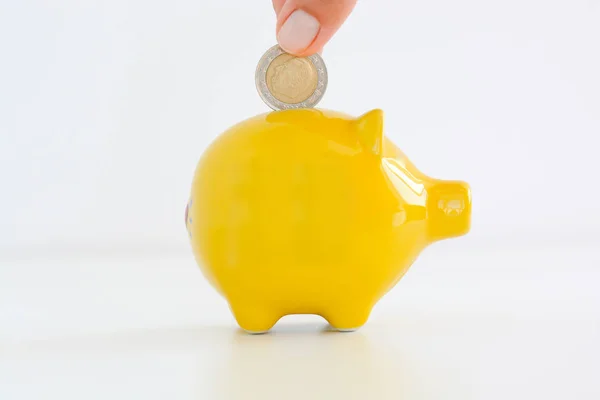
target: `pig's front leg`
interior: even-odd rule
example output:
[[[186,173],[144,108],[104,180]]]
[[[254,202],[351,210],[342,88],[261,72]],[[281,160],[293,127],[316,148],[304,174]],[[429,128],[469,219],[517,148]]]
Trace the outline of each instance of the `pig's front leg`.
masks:
[[[366,306],[362,304],[356,304],[349,303],[345,304],[340,304],[336,306],[332,306],[323,316],[329,323],[335,329],[342,332],[352,332],[357,330],[367,322],[371,312],[371,306]]]

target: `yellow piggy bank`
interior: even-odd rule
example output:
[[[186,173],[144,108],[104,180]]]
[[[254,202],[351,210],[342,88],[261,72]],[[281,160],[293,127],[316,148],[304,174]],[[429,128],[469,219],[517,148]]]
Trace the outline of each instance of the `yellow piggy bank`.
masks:
[[[471,198],[469,186],[461,181],[443,181],[430,178],[418,170],[395,145],[384,137],[382,110],[374,110],[356,119],[338,112],[311,109],[299,109],[274,112],[251,118],[231,128],[215,140],[202,156],[196,170],[186,214],[186,224],[195,257],[207,279],[225,297],[240,327],[250,333],[265,333],[283,316],[291,314],[319,314],[339,331],[352,331],[365,324],[375,303],[398,282],[424,248],[435,241],[465,234],[470,230]]]

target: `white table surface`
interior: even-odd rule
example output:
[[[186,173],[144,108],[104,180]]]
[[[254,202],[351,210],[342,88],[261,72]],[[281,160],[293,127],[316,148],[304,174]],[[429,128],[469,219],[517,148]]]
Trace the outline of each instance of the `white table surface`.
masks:
[[[29,399],[349,399],[600,399],[600,244],[572,246],[564,244],[530,247],[481,246],[458,241],[439,244],[426,251],[396,288],[377,305],[368,324],[355,334],[329,332],[326,323],[317,316],[293,316],[282,319],[271,334],[250,337],[238,330],[225,303],[205,281],[189,253],[174,255],[56,256],[52,259],[40,255],[0,261],[0,400]]]

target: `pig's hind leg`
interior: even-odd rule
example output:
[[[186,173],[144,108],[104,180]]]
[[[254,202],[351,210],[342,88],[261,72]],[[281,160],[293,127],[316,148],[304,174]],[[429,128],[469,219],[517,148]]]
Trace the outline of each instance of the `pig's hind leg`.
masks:
[[[230,307],[239,326],[245,331],[250,334],[262,334],[267,332],[274,326],[281,316],[271,310],[260,305],[240,301],[235,304],[230,302]]]

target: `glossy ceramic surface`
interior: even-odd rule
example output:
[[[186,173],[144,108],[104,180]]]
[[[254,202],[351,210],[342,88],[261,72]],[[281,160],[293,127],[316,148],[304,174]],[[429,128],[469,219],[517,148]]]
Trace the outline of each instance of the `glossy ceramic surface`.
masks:
[[[282,316],[290,314],[319,314],[338,330],[353,330],[365,324],[375,303],[398,282],[424,248],[435,241],[467,234],[470,227],[471,199],[469,185],[460,181],[443,181],[430,178],[418,170],[397,147],[383,136],[383,111],[374,110],[358,118],[331,111],[305,109],[274,112],[249,119],[233,127],[216,139],[202,156],[195,174],[186,215],[186,224],[196,259],[206,277],[227,300],[239,325],[248,332],[267,332]]]

